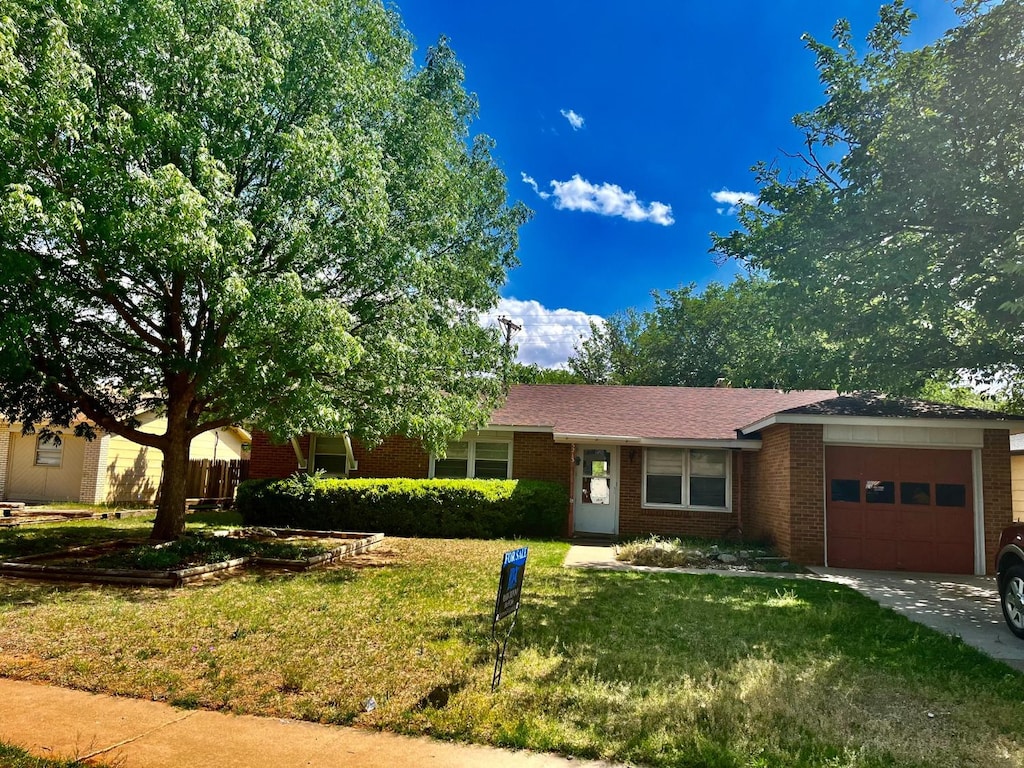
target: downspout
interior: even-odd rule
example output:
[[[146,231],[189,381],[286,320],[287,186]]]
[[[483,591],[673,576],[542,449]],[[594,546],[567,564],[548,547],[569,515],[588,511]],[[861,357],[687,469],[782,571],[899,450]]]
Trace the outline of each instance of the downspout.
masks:
[[[576,456],[577,445],[570,444],[571,453],[570,454],[569,477],[570,481],[569,488],[569,510],[566,533],[567,537],[574,537],[575,492]]]
[[[306,458],[303,454],[302,449],[297,437],[293,436],[289,439],[297,460],[298,470],[306,471],[308,467],[308,462]]]

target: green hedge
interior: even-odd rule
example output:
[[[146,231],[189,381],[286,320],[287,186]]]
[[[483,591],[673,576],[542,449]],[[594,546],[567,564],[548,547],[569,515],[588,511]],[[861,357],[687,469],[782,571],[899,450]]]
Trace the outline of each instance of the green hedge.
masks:
[[[567,521],[567,490],[555,483],[519,480],[327,479],[299,475],[283,480],[252,480],[240,484],[236,497],[236,506],[247,525],[381,532],[392,535],[460,538],[555,537],[564,535]]]

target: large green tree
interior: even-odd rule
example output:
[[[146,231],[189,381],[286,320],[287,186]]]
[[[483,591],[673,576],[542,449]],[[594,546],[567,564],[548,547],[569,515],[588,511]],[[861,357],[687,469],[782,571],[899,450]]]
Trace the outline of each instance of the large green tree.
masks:
[[[901,1],[883,7],[862,55],[855,49],[847,22],[838,22],[831,45],[809,38],[806,43],[815,56],[826,98],[821,106],[794,119],[805,136],[804,147],[794,154],[796,169],[765,162],[756,167],[759,203],[741,208],[739,230],[714,238],[713,250],[764,271],[776,282],[795,323],[822,335],[835,350],[833,378],[842,389],[865,387],[910,391],[931,377],[952,378],[970,372],[982,377],[1020,378],[1024,358],[1024,1],[1006,0],[998,4],[960,2],[961,23],[933,45],[917,50],[902,49],[913,16]]]
[[[757,276],[739,277],[728,286],[713,282],[700,292],[693,284],[653,294],[654,308],[646,311],[630,310],[610,316],[604,325],[592,325],[590,336],[578,343],[568,364],[574,373],[590,383],[678,386],[714,386],[724,380],[735,387],[826,388],[835,385],[830,374],[836,350],[819,335],[793,323],[785,305],[779,300],[775,285]]]
[[[165,477],[153,536],[174,539],[184,527],[184,481],[190,440],[203,431],[238,422],[255,423],[282,437],[305,430],[350,431],[370,441],[396,431],[417,437],[432,446],[484,419],[500,394],[499,371],[506,355],[496,332],[479,327],[478,314],[492,306],[514,256],[523,209],[506,205],[503,175],[492,160],[490,139],[469,136],[476,100],[462,89],[463,71],[444,39],[415,67],[411,43],[394,12],[372,0],[0,0],[0,412],[12,421],[66,427],[76,423],[80,434],[97,427],[163,452]],[[141,432],[135,416],[143,409],[156,409],[168,417],[164,434]]]

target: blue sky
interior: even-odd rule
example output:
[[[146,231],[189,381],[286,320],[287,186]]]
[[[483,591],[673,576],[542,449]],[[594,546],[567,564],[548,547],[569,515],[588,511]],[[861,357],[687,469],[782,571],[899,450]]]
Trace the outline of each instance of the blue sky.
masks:
[[[497,140],[496,157],[507,175],[510,198],[524,201],[536,214],[520,231],[519,266],[510,273],[499,310],[525,327],[515,338],[521,360],[554,367],[564,362],[590,317],[601,318],[628,307],[650,308],[652,290],[732,279],[735,265],[716,266],[709,251],[711,231],[726,232],[735,226],[729,200],[756,192],[750,168],[758,160],[787,162],[784,153],[801,149],[801,135],[791,126],[792,115],[814,108],[824,100],[812,56],[800,39],[803,32],[826,41],[837,18],[849,18],[858,42],[876,22],[880,0],[636,0],[615,4],[601,0],[521,0],[496,4],[478,0],[399,0],[397,8],[417,45],[417,60],[444,33],[465,67],[467,89],[477,94],[481,108],[473,129]],[[907,48],[930,44],[957,22],[948,0],[910,0],[909,5],[918,15]]]

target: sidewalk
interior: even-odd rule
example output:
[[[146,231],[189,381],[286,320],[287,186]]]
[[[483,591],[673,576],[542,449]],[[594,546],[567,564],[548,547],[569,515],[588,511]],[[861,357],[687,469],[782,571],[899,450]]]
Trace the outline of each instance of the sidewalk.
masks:
[[[571,760],[551,755],[459,744],[340,726],[329,726],[282,719],[232,715],[200,710],[179,710],[162,703],[90,693],[0,678],[0,740],[47,758],[93,759],[120,768],[339,768],[379,768],[384,765],[399,768],[547,768],[611,768],[607,762]]]

